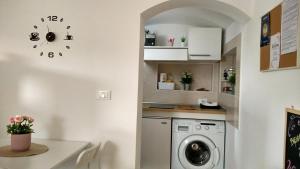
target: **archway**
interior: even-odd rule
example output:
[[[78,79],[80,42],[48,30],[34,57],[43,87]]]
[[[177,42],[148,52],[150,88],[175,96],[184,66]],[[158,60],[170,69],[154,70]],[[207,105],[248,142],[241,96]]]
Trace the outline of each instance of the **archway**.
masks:
[[[160,13],[171,9],[183,7],[195,6],[199,6],[202,8],[211,10],[225,15],[230,17],[234,20],[239,23],[246,23],[250,18],[248,15],[239,9],[226,3],[222,2],[218,0],[200,0],[202,1],[196,0],[170,0],[157,5],[150,8],[141,13],[141,17],[142,21],[145,21],[154,16]]]
[[[151,18],[156,15],[169,10],[177,8],[198,6],[201,8],[206,9],[220,13],[233,19],[237,23],[243,25],[247,23],[251,19],[246,13],[239,9],[233,6],[221,1],[217,0],[200,0],[202,1],[196,0],[170,0],[165,2],[164,2],[147,9],[141,13],[140,37],[140,44],[139,75],[139,107],[142,107],[143,92],[142,85],[143,81],[143,77],[144,47],[144,23]],[[137,131],[137,154],[136,158],[137,162],[137,166],[139,166],[140,159],[141,127],[141,112],[138,118],[137,117],[138,122]]]

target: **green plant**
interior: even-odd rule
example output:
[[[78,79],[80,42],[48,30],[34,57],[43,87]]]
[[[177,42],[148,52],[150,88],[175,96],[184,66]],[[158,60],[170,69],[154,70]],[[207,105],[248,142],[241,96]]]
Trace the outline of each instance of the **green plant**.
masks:
[[[235,73],[231,73],[233,74],[229,77],[228,81],[233,87],[235,85],[236,81],[236,74]]]
[[[181,42],[185,42],[186,40],[186,38],[185,37],[181,37]]]
[[[17,116],[10,117],[9,121],[10,123],[11,124],[7,125],[7,133],[12,134],[27,134],[32,133],[34,132],[32,128],[34,120],[32,117],[27,116],[15,115]]]
[[[184,72],[183,73],[183,74],[181,78],[181,83],[186,84],[191,84],[192,82],[192,73]]]

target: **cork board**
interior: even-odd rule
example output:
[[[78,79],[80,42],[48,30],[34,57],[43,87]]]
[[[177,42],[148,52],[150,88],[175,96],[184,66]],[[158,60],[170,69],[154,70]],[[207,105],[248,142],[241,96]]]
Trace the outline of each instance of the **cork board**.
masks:
[[[277,6],[268,13],[269,19],[269,30],[270,28],[269,36],[271,36],[281,32],[281,24],[282,8],[282,4],[281,4]],[[300,65],[297,64],[298,61],[299,64],[299,60],[297,61],[297,51],[294,52],[285,54],[281,54],[280,57],[279,65],[279,69],[296,68]],[[266,44],[260,47],[260,70],[263,71],[268,71],[270,68],[270,44]],[[299,30],[298,33],[299,35]]]
[[[44,153],[48,151],[48,147],[45,145],[38,144],[32,143],[29,150],[28,151],[20,152],[12,151],[10,147],[10,145],[5,146],[1,147],[0,148],[0,157],[22,157],[38,155]]]

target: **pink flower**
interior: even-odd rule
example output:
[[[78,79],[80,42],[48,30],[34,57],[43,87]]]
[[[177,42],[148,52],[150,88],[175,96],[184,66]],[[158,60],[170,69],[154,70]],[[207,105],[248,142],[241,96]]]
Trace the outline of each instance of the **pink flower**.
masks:
[[[171,36],[171,37],[168,38],[168,41],[171,46],[173,46],[175,41],[175,38]]]
[[[168,42],[174,43],[175,39],[174,37],[169,37],[168,40]]]
[[[28,116],[27,117],[27,121],[28,119],[29,123],[33,123],[34,121],[34,119],[32,117]]]
[[[23,117],[23,120],[28,120],[28,116],[25,115],[21,117]]]
[[[10,117],[9,119],[10,123],[14,123],[15,122],[15,118],[14,117]]]
[[[20,123],[24,120],[23,116],[19,115],[16,115],[14,119],[14,120],[16,123]]]

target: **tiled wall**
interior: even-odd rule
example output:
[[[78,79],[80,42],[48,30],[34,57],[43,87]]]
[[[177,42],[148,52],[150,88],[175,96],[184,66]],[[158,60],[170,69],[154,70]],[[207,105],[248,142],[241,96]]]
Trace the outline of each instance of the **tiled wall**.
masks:
[[[194,63],[180,62],[168,63],[148,62],[144,62],[144,87],[143,98],[144,102],[157,102],[162,103],[185,104],[197,104],[197,100],[200,98],[208,98],[209,101],[218,101],[219,71],[219,63]],[[176,84],[176,90],[157,90],[157,83],[159,80],[159,72],[167,73],[173,79]],[[191,86],[191,91],[186,91],[182,90],[180,80],[181,72],[187,71],[193,73],[193,82]],[[200,88],[206,88],[211,91],[194,91]]]

